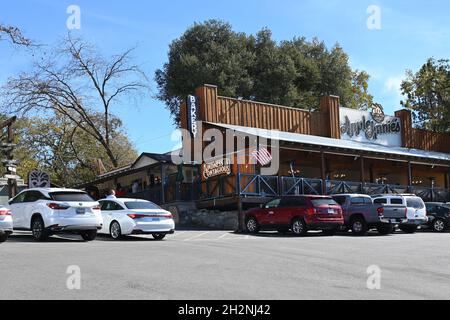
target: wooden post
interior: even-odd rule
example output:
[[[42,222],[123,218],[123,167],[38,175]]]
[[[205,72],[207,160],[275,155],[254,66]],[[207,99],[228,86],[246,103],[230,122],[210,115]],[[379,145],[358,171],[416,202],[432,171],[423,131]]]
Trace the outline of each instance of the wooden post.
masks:
[[[408,177],[408,186],[409,188],[412,187],[412,166],[411,161],[408,161],[408,173],[407,171]]]
[[[161,204],[164,204],[165,202],[165,186],[164,188],[165,180],[165,170],[164,165],[162,162],[160,166],[161,182]]]
[[[365,171],[364,160],[365,160],[363,156],[361,156],[360,159],[360,174],[361,190],[362,188],[361,192],[365,191],[364,190],[365,180],[365,174],[364,169]]]
[[[325,173],[326,167],[325,160],[325,156],[323,151],[321,151],[321,171],[322,189],[322,194],[325,195],[326,193],[326,171]]]

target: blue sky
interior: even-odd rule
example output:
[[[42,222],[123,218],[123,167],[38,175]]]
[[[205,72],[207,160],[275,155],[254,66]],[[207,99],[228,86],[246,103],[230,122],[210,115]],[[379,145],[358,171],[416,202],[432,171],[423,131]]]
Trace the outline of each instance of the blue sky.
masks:
[[[276,40],[290,39],[295,36],[318,37],[330,47],[338,41],[350,57],[350,63],[353,68],[365,70],[371,75],[369,90],[390,115],[400,107],[399,85],[407,69],[417,70],[429,57],[450,58],[450,2],[433,0],[429,1],[321,0],[247,0],[207,1],[201,0],[149,1],[52,0],[22,0],[10,1],[2,0],[0,4],[0,22],[21,27],[27,36],[41,43],[51,44],[66,34],[67,7],[74,4],[81,8],[81,30],[76,32],[94,43],[105,53],[119,53],[130,47],[137,46],[134,56],[136,61],[152,79],[155,70],[161,67],[167,59],[168,45],[194,23],[213,18],[230,22],[236,31],[255,33],[264,27],[270,28]],[[137,103],[124,104],[113,109],[113,113],[121,117],[132,140],[138,151],[159,152],[168,151],[176,144],[169,139],[174,128],[172,121],[162,102],[153,99],[151,95],[156,93],[156,86],[152,80],[152,93]],[[26,53],[2,43],[0,47],[0,84],[15,73],[27,69],[30,60]],[[366,23],[369,17],[367,9],[371,4],[381,8],[381,30],[369,30]]]

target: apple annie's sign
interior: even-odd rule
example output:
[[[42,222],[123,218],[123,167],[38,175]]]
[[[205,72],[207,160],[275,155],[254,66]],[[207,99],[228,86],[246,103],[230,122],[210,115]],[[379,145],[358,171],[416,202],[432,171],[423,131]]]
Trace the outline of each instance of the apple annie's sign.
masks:
[[[341,139],[375,143],[388,146],[401,146],[401,124],[399,118],[385,115],[382,106],[378,104],[375,104],[372,111],[363,111],[340,107],[340,123]]]
[[[228,158],[223,158],[225,159],[216,160],[209,163],[204,163],[202,167],[203,177],[206,179],[217,176],[222,175],[230,175],[231,173],[231,160]]]

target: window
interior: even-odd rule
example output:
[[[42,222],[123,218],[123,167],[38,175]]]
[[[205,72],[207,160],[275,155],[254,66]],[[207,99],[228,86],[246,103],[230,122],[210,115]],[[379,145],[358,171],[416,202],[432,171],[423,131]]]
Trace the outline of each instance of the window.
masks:
[[[374,199],[373,203],[376,204],[387,204],[387,199],[385,198],[376,198],[378,199]]]
[[[285,198],[281,200],[280,206],[283,207],[301,207],[306,206],[306,202],[305,198],[301,197],[294,197],[290,198]]]
[[[391,198],[390,200],[390,204],[395,205],[403,205],[403,201],[402,198]]]
[[[54,201],[78,202],[92,202],[94,201],[87,193],[83,192],[54,192],[49,194]]]
[[[32,203],[30,202],[35,202],[39,200],[45,200],[47,199],[41,192],[37,191],[29,191],[28,193],[27,191],[25,198],[23,202]]]
[[[373,203],[373,202],[372,198],[368,197],[364,197],[364,204],[367,205],[372,205]]]
[[[336,196],[332,198],[340,205],[344,205],[346,202],[346,197],[344,196]]]
[[[25,192],[21,193],[11,200],[10,204],[18,204],[24,202],[25,197],[28,192]]]
[[[406,203],[407,203],[407,207],[410,208],[419,209],[423,209],[425,207],[423,201],[419,198],[407,198]]]
[[[365,202],[364,197],[355,197],[351,199],[351,204],[354,205],[365,205]]]
[[[108,211],[112,211],[123,210],[122,206],[119,204],[115,202],[111,201],[102,201],[101,204],[101,210]]]
[[[332,198],[315,198],[311,199],[311,202],[313,206],[333,205],[338,205],[338,203]]]
[[[267,203],[265,206],[266,209],[275,208],[276,208],[280,205],[281,199],[276,199],[274,200],[273,200]]]
[[[133,201],[131,202],[126,202],[124,203],[126,207],[127,208],[132,210],[137,209],[160,209],[162,208],[152,202],[140,201]]]
[[[426,205],[426,208],[427,212],[431,213],[435,213],[443,207],[438,207],[435,205]]]

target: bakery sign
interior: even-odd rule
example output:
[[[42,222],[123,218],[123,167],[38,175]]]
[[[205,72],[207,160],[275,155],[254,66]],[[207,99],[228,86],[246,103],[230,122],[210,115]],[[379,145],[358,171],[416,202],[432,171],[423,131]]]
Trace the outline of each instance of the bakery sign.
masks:
[[[192,138],[196,138],[198,133],[198,127],[197,122],[199,119],[199,102],[196,96],[190,95],[187,98],[187,113],[188,129],[192,137]]]
[[[340,127],[341,139],[365,142],[375,143],[388,146],[401,146],[401,123],[399,118],[385,115],[384,111],[381,105],[375,103],[371,111],[364,111],[340,107]]]
[[[231,173],[231,161],[228,157],[223,159],[215,160],[211,162],[207,163],[203,163],[202,168],[203,177],[206,179],[217,176],[224,175],[230,175]]]

